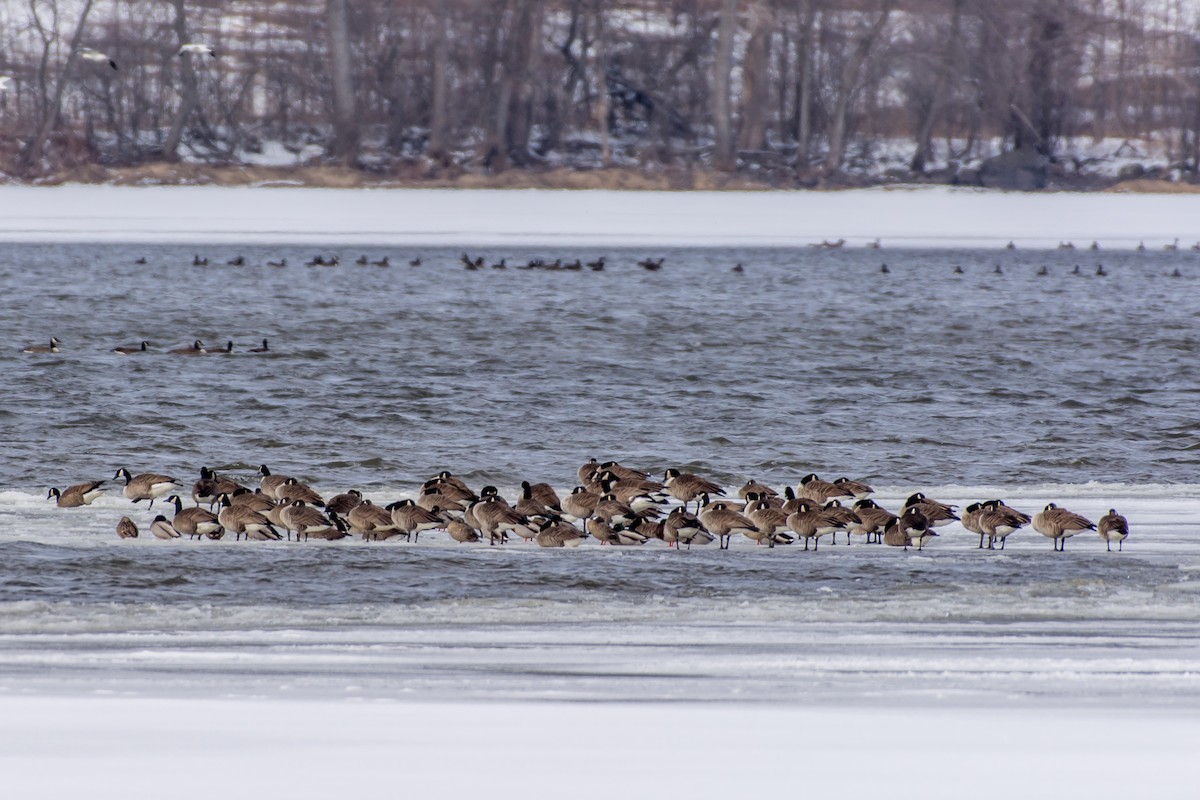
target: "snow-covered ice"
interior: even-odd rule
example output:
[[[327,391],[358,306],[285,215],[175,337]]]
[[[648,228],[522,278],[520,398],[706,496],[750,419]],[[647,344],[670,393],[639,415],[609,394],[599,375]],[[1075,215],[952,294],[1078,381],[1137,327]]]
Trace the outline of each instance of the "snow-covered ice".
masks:
[[[529,244],[714,246],[718,245],[799,246],[844,239],[850,247],[881,239],[885,247],[994,247],[1013,241],[1020,247],[1047,248],[1066,242],[1085,247],[1095,240],[1107,248],[1160,247],[1179,239],[1184,248],[1200,238],[1200,194],[1041,193],[1026,194],[940,187],[871,189],[846,191],[705,192],[629,192],[578,190],[326,189],[280,187],[132,187],[67,185],[58,187],[0,186],[0,241],[263,242],[474,246]]]

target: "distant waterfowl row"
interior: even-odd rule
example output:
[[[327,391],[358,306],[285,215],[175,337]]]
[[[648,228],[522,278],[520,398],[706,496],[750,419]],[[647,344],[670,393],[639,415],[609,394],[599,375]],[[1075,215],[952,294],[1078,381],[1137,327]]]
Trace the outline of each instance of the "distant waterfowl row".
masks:
[[[829,482],[812,473],[780,491],[752,479],[728,496],[718,483],[673,467],[664,471],[661,481],[612,461],[590,460],[577,470],[579,484],[562,497],[548,484],[522,481],[520,495],[509,501],[492,485],[475,490],[449,472],[441,472],[418,487],[413,496],[378,506],[354,488],[327,499],[307,484],[261,465],[256,488],[204,467],[190,489],[194,507],[184,507],[185,483],[159,472],[134,475],[122,467],[114,476],[124,497],[135,503],[167,498],[174,513],[155,516],[148,528],[156,538],[221,538],[232,533],[235,540],[338,539],[356,535],[369,542],[399,538],[415,542],[423,531],[441,530],[458,543],[487,541],[494,546],[518,538],[546,547],[576,546],[591,537],[602,545],[631,546],[657,539],[674,548],[716,543],[725,550],[736,535],[770,547],[799,543],[816,551],[822,537],[863,537],[869,543],[922,550],[945,526],[955,522],[979,537],[979,549],[1004,549],[1009,536],[1027,526],[1053,540],[1054,551],[1064,551],[1066,539],[1091,530],[1120,550],[1129,532],[1128,521],[1113,509],[1096,523],[1051,503],[1030,516],[995,498],[967,505],[960,518],[956,507],[914,492],[895,513],[872,501],[873,487],[844,477]],[[47,491],[61,508],[88,505],[108,488],[109,481],[93,481]],[[135,521],[123,516],[117,531],[125,539],[139,535]]]
[[[1076,276],[1086,276],[1093,273],[1096,277],[1106,277],[1110,274],[1103,264],[1097,264],[1094,273],[1086,272],[1077,263],[1069,274]],[[1049,266],[1043,265],[1038,268],[1034,274],[1040,277],[1048,276],[1052,274]],[[995,264],[989,274],[1000,275],[1007,274],[1000,264]],[[952,270],[953,275],[966,275],[966,270],[960,265],[955,265]],[[887,263],[882,263],[879,270],[880,274],[890,274],[892,270]],[[1167,276],[1175,278],[1183,277],[1181,270],[1177,267]],[[739,271],[735,266],[735,271]]]
[[[229,340],[224,347],[210,348],[197,338],[192,344],[161,351],[168,355],[191,356],[214,354],[232,354],[236,352],[233,341]],[[48,345],[28,345],[21,352],[32,354],[57,354],[63,352],[60,340],[52,336]],[[110,352],[126,355],[133,355],[156,352],[148,341],[144,340],[135,345],[124,345],[112,348]],[[267,339],[263,339],[260,346],[248,348],[240,352],[259,354],[272,352]]]

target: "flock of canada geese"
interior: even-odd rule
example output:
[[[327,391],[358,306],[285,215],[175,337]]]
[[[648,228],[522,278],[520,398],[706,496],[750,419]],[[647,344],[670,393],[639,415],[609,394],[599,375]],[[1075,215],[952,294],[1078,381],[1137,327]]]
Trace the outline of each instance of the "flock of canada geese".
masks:
[[[1055,551],[1064,551],[1066,538],[1096,530],[1110,552],[1115,541],[1120,552],[1129,533],[1127,520],[1113,509],[1097,523],[1052,503],[1031,516],[994,499],[973,503],[961,511],[916,492],[893,514],[871,499],[872,487],[843,477],[829,482],[811,473],[781,492],[752,479],[736,490],[736,499],[713,481],[671,467],[660,480],[612,461],[602,463],[593,458],[577,469],[579,484],[562,497],[547,483],[521,482],[521,494],[510,503],[491,485],[475,491],[449,472],[442,472],[422,484],[415,497],[380,506],[353,489],[326,499],[306,483],[260,466],[254,489],[204,466],[190,490],[193,506],[185,506],[185,483],[168,475],[118,470],[111,481],[123,480],[122,495],[135,503],[165,498],[172,511],[154,516],[148,531],[158,539],[221,539],[231,533],[235,540],[334,540],[356,535],[367,541],[398,539],[415,542],[422,532],[440,530],[459,543],[482,542],[498,545],[519,539],[545,547],[574,547],[591,537],[601,545],[636,546],[657,538],[674,549],[716,543],[726,550],[736,535],[770,547],[800,543],[816,552],[822,537],[843,534],[847,545],[857,535],[869,543],[922,550],[938,534],[935,530],[956,521],[979,538],[979,548],[1004,550],[1008,536],[1028,525],[1051,540]],[[95,481],[47,491],[60,507],[86,506],[106,491],[110,481]],[[137,538],[140,528],[126,515],[115,528],[120,538]]]

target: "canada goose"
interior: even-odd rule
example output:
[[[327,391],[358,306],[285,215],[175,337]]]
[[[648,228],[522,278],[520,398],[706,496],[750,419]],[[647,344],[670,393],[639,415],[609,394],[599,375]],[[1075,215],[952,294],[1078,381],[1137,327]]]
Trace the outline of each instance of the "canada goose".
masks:
[[[1072,275],[1078,276],[1082,275],[1081,269],[1078,264],[1073,267]]]
[[[326,513],[336,513],[344,516],[351,510],[362,502],[362,495],[360,491],[352,489],[347,492],[333,496],[325,505]]]
[[[1047,266],[1043,265],[1038,270],[1036,273],[1037,276],[1049,276],[1049,271]]]
[[[1067,251],[1072,251],[1076,249],[1074,244],[1071,242],[1060,242],[1057,249]]]
[[[643,259],[638,262],[639,266],[648,271],[657,271],[661,269],[665,259],[660,257],[657,260],[648,258]]]
[[[882,274],[890,274],[890,269],[886,263],[882,263],[879,271]]]
[[[1095,274],[1101,277],[1107,276],[1107,272],[1102,264],[1098,264]]]
[[[882,543],[882,537],[887,528],[897,519],[896,515],[882,508],[870,499],[863,499],[854,504],[853,509],[860,522],[850,524],[847,530],[847,537],[856,534],[865,535],[867,544],[872,543],[872,536],[875,536],[875,543]]]
[[[420,267],[422,264],[422,260],[420,257],[416,257],[408,261],[409,267]],[[386,264],[376,264],[382,266],[386,266]],[[386,256],[382,261],[387,261]]]
[[[745,515],[754,523],[757,530],[753,533],[743,532],[747,537],[755,540],[757,545],[761,545],[765,540],[772,549],[777,544],[792,544],[795,538],[788,533],[787,519],[789,515],[760,500],[755,507]]]
[[[196,42],[198,43],[188,43],[181,46],[177,54],[178,56],[182,57],[186,55],[208,55],[216,59],[217,54],[208,44]]]
[[[269,352],[269,345],[267,339],[263,339],[261,347],[250,348],[248,352],[253,353],[265,353]]]
[[[591,271],[603,271],[606,264],[606,256],[602,256],[595,261],[587,262],[586,265]]]
[[[754,522],[745,516],[726,507],[724,503],[716,502],[703,507],[697,515],[698,519],[705,529],[718,537],[720,549],[728,549],[733,535],[737,533],[741,533],[751,538],[758,530]]]
[[[956,265],[954,268],[953,273],[959,275],[964,274],[964,271],[960,265]]]
[[[416,499],[417,506],[428,511],[434,511],[445,517],[458,517],[464,514],[469,503],[474,502],[474,499],[455,499],[447,495],[446,492],[455,492],[456,488],[449,484],[443,484],[423,486]]]
[[[682,473],[679,469],[671,468],[665,470],[663,484],[671,496],[682,502],[685,508],[690,501],[698,498],[703,494],[719,494],[722,490],[719,485],[691,473]]]
[[[87,61],[99,64],[106,64],[114,70],[118,69],[117,63],[106,54],[91,48],[82,48],[79,52],[79,57]]]
[[[814,472],[803,477],[796,488],[796,493],[798,497],[810,499],[819,504],[823,504],[831,499],[840,498],[854,498],[854,492],[845,486],[822,480]]]
[[[124,496],[135,503],[148,499],[150,502],[148,507],[152,507],[155,499],[182,488],[182,484],[175,478],[161,474],[147,473],[132,476],[126,468],[120,468],[114,476],[114,480],[118,478],[124,478],[126,482],[123,492]]]
[[[291,478],[286,475],[282,475],[272,474],[267,465],[261,464],[258,473],[261,477],[260,482],[260,489],[269,496],[275,497],[275,491]]]
[[[1019,529],[1031,521],[1029,516],[1009,507],[999,500],[993,500],[984,504],[978,519],[978,524],[982,532],[988,539],[988,549],[994,549],[995,540],[999,539],[1002,551],[1005,547],[1007,536]]]
[[[268,266],[279,268],[284,268],[288,266],[288,261],[286,256],[278,261],[268,261]]]
[[[749,512],[760,505],[774,509],[783,510],[784,503],[783,499],[778,496],[762,495],[757,492],[752,491],[747,493],[743,510],[743,513],[748,515]]]
[[[222,495],[220,502],[221,508],[218,514],[218,520],[224,529],[235,534],[235,540],[240,540],[243,535],[248,539],[267,540],[279,540],[283,538],[264,514],[243,506],[234,505],[228,495]]]
[[[232,354],[234,345],[230,339],[224,348],[217,350],[208,352],[215,354]]]
[[[192,497],[197,506],[207,504],[210,508],[216,504],[221,494],[227,494],[232,495],[242,487],[236,482],[230,479],[218,476],[210,469],[206,467],[200,467],[200,479],[193,484],[192,491]]]
[[[288,504],[298,499],[310,505],[319,506],[324,506],[324,500],[321,495],[307,485],[300,482],[294,478],[287,478],[284,482],[275,488],[274,494],[276,499]]]
[[[1012,251],[1018,249],[1014,241],[1010,240],[1006,245],[1006,249]]]
[[[1182,277],[1182,273],[1178,267],[1176,267],[1171,274],[1170,278],[1171,277],[1177,278]]]
[[[686,545],[689,550],[692,544],[703,545],[710,544],[715,538],[711,533],[704,529],[697,516],[688,512],[681,508],[676,508],[668,515],[663,524],[663,538],[669,546],[674,545],[677,549],[682,545]]]
[[[993,274],[1000,275],[1004,274],[1002,267],[998,264],[996,264],[993,271]]]
[[[390,513],[386,509],[376,506],[369,499],[364,499],[360,504],[348,512],[347,519],[352,529],[365,540],[370,541],[385,539],[398,534]]]
[[[448,501],[456,503],[467,502],[473,502],[478,499],[478,495],[467,487],[465,483],[447,472],[443,472],[438,476],[427,481],[422,486],[422,492],[436,489],[440,497],[444,498]]]
[[[640,515],[627,504],[619,500],[614,494],[603,494],[598,501],[591,517],[615,525],[630,525],[639,519]]]
[[[177,531],[174,528],[164,515],[159,514],[155,517],[150,526],[151,533],[157,538],[163,540],[168,540],[181,538],[181,534]]]
[[[493,269],[503,270],[507,268],[506,258],[502,258],[499,262],[494,263],[489,266]]]
[[[138,346],[120,346],[113,348],[111,352],[128,355],[129,354],[135,354],[147,352],[149,345],[148,341],[142,340]]]
[[[868,242],[865,246],[869,249],[882,249],[881,241],[878,237],[874,241]]]
[[[805,546],[804,548],[807,552],[809,540],[817,536],[817,531],[819,523],[819,511],[814,508],[811,503],[805,500],[799,500],[795,505],[795,510],[788,514],[787,522],[790,529],[804,540]]]
[[[1058,507],[1054,503],[1050,503],[1044,509],[1033,516],[1032,523],[1035,530],[1053,540],[1055,552],[1065,552],[1065,539],[1087,530],[1095,530],[1097,526],[1083,516]]]
[[[135,523],[127,516],[122,516],[118,522],[116,528],[117,535],[122,539],[133,538],[137,538],[139,532]]]
[[[446,527],[447,534],[455,541],[461,543],[470,543],[480,541],[480,536],[478,531],[471,527],[464,521],[460,519],[454,519],[449,522]]]
[[[1135,248],[1137,252],[1145,252],[1147,248],[1146,247],[1144,241],[1140,241],[1136,248]]]
[[[599,462],[596,458],[592,458],[577,469],[577,475],[580,483],[585,484],[591,482],[594,476],[599,472],[600,468]]]
[[[818,530],[818,536],[827,533],[832,534],[832,543],[836,545],[836,535],[838,531],[846,532],[847,546],[850,542],[849,527],[861,523],[860,518],[851,510],[843,507],[837,499],[826,502],[822,509],[823,515],[823,523],[822,528]]]
[[[583,520],[589,518],[593,513],[601,495],[582,486],[576,486],[571,493],[563,497],[560,503],[564,516],[574,520]]]
[[[849,493],[857,500],[862,500],[874,493],[873,487],[863,482],[852,480],[846,477],[839,477],[833,481],[833,485],[838,487]]]
[[[322,255],[318,254],[308,261],[304,265],[310,267],[319,266],[326,266],[327,262]]]
[[[755,480],[749,479],[738,491],[738,496],[743,499],[746,499],[750,493],[756,493],[760,498],[773,497],[778,496],[778,492],[771,487]]]
[[[1097,532],[1106,542],[1106,550],[1111,553],[1111,541],[1116,540],[1119,544],[1119,552],[1123,552],[1123,542],[1129,534],[1128,523],[1125,517],[1117,513],[1115,509],[1110,509],[1108,513],[1099,520]]]
[[[1089,249],[1092,251],[1098,251],[1101,249],[1098,241],[1094,240],[1091,244]]]
[[[61,492],[56,488],[50,488],[47,495],[47,499],[55,496],[57,507],[77,507],[89,504],[106,490],[100,488],[106,481],[94,481],[72,485]]]
[[[23,349],[22,353],[60,353],[60,342],[56,337],[51,337],[48,345],[30,345]]]
[[[984,509],[984,503],[980,502],[975,502],[966,506],[960,518],[960,524],[969,532],[980,535],[978,549],[983,549],[984,534],[982,529],[979,524],[979,518]]]
[[[300,541],[302,536],[306,542],[309,538],[332,540],[343,538],[349,535],[343,526],[339,525],[340,520],[336,515],[328,517],[300,500],[295,500],[280,511],[280,518],[284,527],[296,534],[296,540]]]
[[[241,487],[230,496],[230,501],[233,506],[247,508],[265,514],[278,506],[274,497],[265,493],[260,488],[252,492]]]
[[[369,259],[365,254],[361,255],[356,259],[355,264],[361,266],[365,266],[369,264]]]
[[[908,544],[916,545],[918,550],[922,550],[925,542],[929,538],[937,535],[923,514],[916,508],[910,507],[892,524],[888,528],[884,534],[884,544],[892,546],[902,546],[907,550]]]
[[[1163,246],[1164,251],[1173,252],[1177,251],[1179,246],[1179,239],[1177,238],[1171,243]]]
[[[385,256],[380,259],[371,262],[371,265],[378,267],[385,268],[390,267],[390,260],[388,256]],[[414,265],[410,263],[413,266],[420,266],[420,260],[416,259],[417,263]]]
[[[209,262],[207,257],[202,259],[198,254],[195,254],[192,262],[192,266],[207,266]]]
[[[506,541],[510,532],[526,540],[532,540],[537,532],[527,518],[516,511],[496,495],[490,495],[470,506],[475,518],[480,524],[481,531],[489,537],[490,543],[494,545],[497,541]]]
[[[929,499],[923,493],[917,492],[909,497],[902,508],[902,513],[911,507],[919,511],[931,527],[941,527],[959,519],[954,512],[955,506]]]
[[[649,476],[644,472],[627,467],[616,461],[608,461],[599,464],[601,471],[609,472],[615,475],[620,481],[637,482],[644,491],[657,491],[664,488],[663,484],[649,481]]]
[[[396,529],[407,540],[416,542],[421,531],[445,527],[445,522],[437,512],[419,507],[411,500],[404,500],[387,506]]]
[[[168,354],[175,355],[185,355],[189,356],[204,355],[208,353],[201,341],[197,339],[188,347],[175,348],[167,351]]]
[[[543,482],[531,484],[527,481],[521,481],[522,498],[527,498],[540,506],[544,509],[557,514],[562,512],[560,499],[554,489],[548,484]]]
[[[226,264],[232,266],[244,266],[245,260],[243,256],[239,254],[235,258],[227,260]]]
[[[538,532],[535,537],[536,542],[540,547],[553,548],[578,547],[586,537],[586,533],[565,522],[548,519],[541,524]]]
[[[171,522],[172,527],[180,534],[195,538],[206,536],[212,539],[220,539],[223,535],[223,529],[216,515],[206,510],[196,507],[184,508],[179,495],[171,495],[166,501],[174,504],[176,509],[174,517]]]
[[[739,274],[744,273],[744,268],[742,263],[738,261],[735,266],[731,268],[731,272],[737,273]]]

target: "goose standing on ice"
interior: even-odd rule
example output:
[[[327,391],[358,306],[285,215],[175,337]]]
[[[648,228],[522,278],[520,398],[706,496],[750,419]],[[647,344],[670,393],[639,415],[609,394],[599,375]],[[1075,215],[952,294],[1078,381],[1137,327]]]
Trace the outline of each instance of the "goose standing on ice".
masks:
[[[1127,538],[1129,531],[1127,519],[1123,516],[1117,513],[1115,509],[1110,509],[1108,513],[1099,520],[1098,533],[1106,542],[1106,549],[1111,553],[1111,540],[1119,541],[1119,551],[1123,551],[1123,541]]]
[[[78,54],[84,60],[99,64],[107,64],[114,70],[118,69],[117,63],[105,53],[89,48],[82,48]]]
[[[200,55],[198,56],[208,55],[216,58],[217,54],[210,46],[204,43],[187,43],[180,47],[178,52],[178,56],[182,57],[186,55]]]

